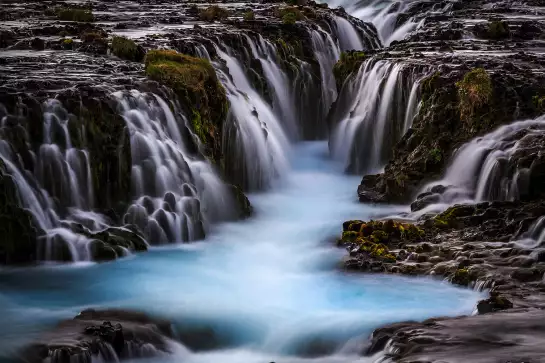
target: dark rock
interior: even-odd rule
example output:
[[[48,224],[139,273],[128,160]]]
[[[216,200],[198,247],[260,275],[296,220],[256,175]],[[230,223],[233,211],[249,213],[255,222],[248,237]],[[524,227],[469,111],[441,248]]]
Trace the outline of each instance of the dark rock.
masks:
[[[153,346],[156,350],[155,354],[168,351],[167,338],[172,338],[173,334],[170,323],[164,320],[152,318],[143,313],[119,310],[85,310],[73,319],[64,321],[52,330],[22,349],[20,355],[23,361],[30,363],[40,363],[44,360],[54,358],[56,362],[87,361],[97,356],[99,352],[108,352],[109,349],[103,350],[104,345],[112,348],[117,357],[103,357],[108,360],[120,358],[131,359],[149,357],[155,353],[148,346]]]

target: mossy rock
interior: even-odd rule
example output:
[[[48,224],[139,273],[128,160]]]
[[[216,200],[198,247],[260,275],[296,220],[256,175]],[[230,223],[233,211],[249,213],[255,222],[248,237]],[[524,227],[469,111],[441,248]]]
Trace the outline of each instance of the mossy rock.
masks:
[[[59,20],[67,21],[82,22],[94,22],[94,16],[92,10],[88,9],[78,8],[61,8],[57,10],[57,16]]]
[[[243,20],[246,21],[251,21],[255,20],[255,14],[251,9],[243,14]]]
[[[464,268],[465,269],[458,269],[454,274],[451,281],[452,283],[457,284],[463,286],[468,286],[471,281],[469,270]]]
[[[508,23],[502,20],[492,20],[485,24],[477,24],[475,27],[474,33],[481,38],[493,40],[500,40],[509,38],[511,34],[510,29]]]
[[[250,202],[240,187],[235,185],[231,184],[228,186],[231,192],[236,204],[236,208],[237,208],[239,212],[238,217],[241,218],[246,218],[251,216],[253,211],[253,207],[252,207]]]
[[[468,123],[472,121],[474,115],[478,109],[488,104],[491,99],[493,90],[491,78],[484,68],[476,68],[465,74],[462,80],[456,83],[458,91],[460,115],[460,118]]]
[[[226,9],[216,5],[213,5],[209,7],[200,11],[199,15],[200,19],[205,21],[212,22],[216,20],[222,20],[226,19],[229,15],[229,11]]]
[[[123,59],[139,62],[142,61],[145,55],[145,51],[144,48],[137,44],[132,40],[124,37],[114,36],[112,40],[111,49],[112,53],[116,56]]]
[[[145,72],[149,78],[171,88],[175,92],[191,121],[193,130],[206,147],[208,156],[219,163],[221,159],[221,133],[224,121],[228,115],[229,105],[225,90],[218,80],[215,70],[207,59],[193,57],[171,50],[152,50],[145,56]]]
[[[338,243],[355,243],[359,245],[360,250],[368,252],[371,256],[376,258],[388,255],[386,259],[395,261],[395,256],[389,253],[388,246],[396,245],[407,242],[420,242],[426,234],[424,230],[412,224],[396,222],[392,220],[382,221],[373,221],[365,222],[358,220],[351,220],[343,223],[343,233]]]
[[[339,61],[334,65],[333,70],[333,74],[336,81],[337,89],[340,90],[342,86],[349,76],[354,73],[358,71],[361,65],[366,58],[365,53],[361,51],[349,51],[347,52],[342,52]]]
[[[282,18],[282,20],[283,24],[292,25],[296,23],[297,19],[297,17],[295,13],[291,12],[290,13],[286,13]]]

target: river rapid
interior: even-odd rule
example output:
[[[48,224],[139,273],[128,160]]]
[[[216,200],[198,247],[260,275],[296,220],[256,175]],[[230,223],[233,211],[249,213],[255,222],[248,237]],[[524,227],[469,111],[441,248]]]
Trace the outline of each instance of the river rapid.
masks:
[[[359,178],[343,174],[343,166],[329,159],[327,142],[296,143],[291,152],[289,172],[277,181],[270,191],[248,196],[254,207],[254,216],[244,221],[216,225],[204,242],[157,248],[110,263],[78,263],[71,265],[45,265],[33,268],[0,270],[0,314],[4,323],[0,326],[0,360],[5,360],[20,347],[60,320],[72,318],[84,308],[129,308],[143,311],[171,320],[180,334],[197,330],[213,332],[208,351],[193,352],[179,343],[172,342],[171,354],[150,359],[152,363],[189,362],[257,363],[262,362],[347,362],[374,361],[380,357],[362,358],[360,354],[372,330],[386,323],[408,320],[422,320],[430,317],[471,314],[476,303],[485,293],[455,287],[447,283],[429,278],[411,278],[373,274],[346,274],[339,267],[345,251],[335,247],[335,238],[340,234],[342,222],[349,219],[371,219],[406,211],[407,207],[384,206],[376,207],[358,203],[355,191]]]

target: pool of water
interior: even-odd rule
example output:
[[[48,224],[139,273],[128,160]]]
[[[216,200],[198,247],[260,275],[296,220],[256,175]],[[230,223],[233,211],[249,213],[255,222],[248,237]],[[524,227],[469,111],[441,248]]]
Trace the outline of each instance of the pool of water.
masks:
[[[184,362],[297,362],[320,346],[322,357],[303,360],[317,362],[344,362],[369,361],[358,355],[372,330],[382,324],[404,320],[419,320],[435,316],[469,314],[483,294],[430,279],[368,274],[345,274],[338,267],[345,252],[335,247],[334,241],[341,231],[342,222],[348,219],[368,219],[396,213],[405,207],[372,207],[358,203],[355,190],[360,178],[343,175],[341,166],[329,160],[326,142],[299,143],[293,150],[292,171],[269,192],[249,196],[256,214],[246,221],[217,226],[204,242],[153,249],[149,252],[110,263],[72,265],[0,270],[0,313],[3,323],[0,327],[0,360],[61,319],[71,318],[86,307],[116,307],[142,310],[172,320],[178,332],[190,327],[211,329],[222,347],[206,352],[192,352],[179,345],[174,348],[171,356],[152,359],[153,363],[179,362],[182,355]]]

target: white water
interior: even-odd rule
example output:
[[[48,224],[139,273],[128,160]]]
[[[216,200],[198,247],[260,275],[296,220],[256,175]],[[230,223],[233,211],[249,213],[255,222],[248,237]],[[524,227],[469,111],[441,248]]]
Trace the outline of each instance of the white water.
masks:
[[[226,187],[217,176],[208,162],[202,158],[190,155],[183,140],[183,134],[187,121],[184,115],[178,111],[178,118],[174,115],[166,102],[157,95],[146,95],[134,90],[130,94],[116,93],[122,108],[122,113],[131,136],[132,174],[132,186],[135,202],[128,210],[125,216],[125,223],[133,224],[139,227],[153,244],[176,243],[204,238],[204,229],[208,229],[211,221],[228,219],[230,213],[235,207]]]
[[[351,15],[367,22],[371,22],[376,28],[381,42],[384,46],[388,46],[394,41],[403,39],[412,31],[424,25],[425,18],[428,13],[419,13],[416,17],[411,17],[401,25],[397,24],[398,16],[408,11],[413,6],[427,2],[427,0],[362,0],[358,1],[348,0],[322,0],[332,7],[342,6]],[[448,11],[452,5],[448,3],[445,8],[440,8],[438,4],[431,6],[429,13],[437,12],[443,14]]]
[[[464,203],[471,203],[494,200],[518,200],[520,194],[527,191],[518,189],[525,186],[523,179],[527,170],[522,168],[518,170],[511,176],[505,166],[509,160],[524,144],[525,138],[534,134],[543,134],[545,130],[545,116],[532,120],[519,121],[511,124],[502,126],[488,134],[474,139],[460,147],[452,157],[443,177],[424,186],[418,194],[430,192],[434,186],[440,185],[448,187],[445,192],[436,196],[436,202],[418,212],[420,214],[433,211],[438,212],[446,209],[449,205]],[[516,137],[517,133],[527,129],[527,135],[521,138]]]
[[[230,102],[230,118],[234,125],[232,129],[226,133],[224,139],[228,155],[234,156],[240,168],[240,173],[244,175],[244,185],[250,189],[257,189],[269,185],[278,176],[286,173],[288,166],[288,160],[290,149],[290,144],[279,119],[270,106],[251,86],[238,60],[233,56],[216,47],[217,54],[226,62],[227,70],[223,70],[220,64],[216,66],[217,72],[227,92],[227,96]]]
[[[206,242],[155,250],[127,259],[105,264],[0,271],[0,314],[8,319],[0,328],[0,355],[9,353],[48,326],[63,318],[71,318],[85,307],[110,307],[133,308],[153,313],[172,320],[180,332],[200,328],[211,328],[223,348],[210,351],[193,353],[178,344],[170,357],[159,357],[147,361],[155,363],[186,362],[194,363],[209,362],[255,363],[262,362],[369,362],[374,359],[358,356],[372,329],[386,323],[410,319],[421,320],[432,316],[469,314],[482,294],[426,278],[419,279],[368,274],[344,274],[338,271],[338,263],[346,251],[333,247],[335,236],[339,235],[343,220],[358,218],[367,219],[397,212],[393,207],[375,208],[358,203],[354,190],[359,178],[345,176],[341,165],[327,159],[327,145],[324,141],[295,145],[291,170],[270,192],[249,196],[256,210],[255,216],[245,222],[222,224],[209,236]],[[325,349],[321,358],[301,358],[305,348],[314,343]]]
[[[333,156],[338,160],[344,162],[351,171],[361,173],[370,173],[379,172],[387,160],[389,150],[399,140],[412,124],[412,121],[418,110],[418,95],[420,81],[425,72],[403,72],[406,65],[400,62],[369,59],[362,64],[356,76],[348,80],[344,85],[340,96],[346,104],[341,105],[342,109],[338,111],[335,117],[336,126],[331,139],[331,148]]]

